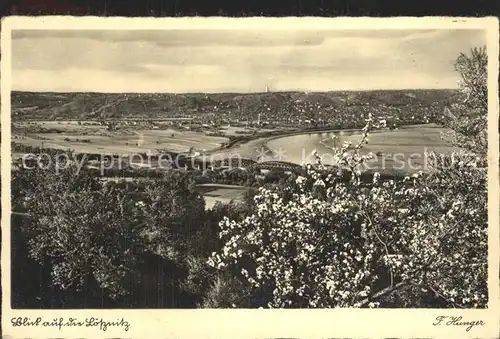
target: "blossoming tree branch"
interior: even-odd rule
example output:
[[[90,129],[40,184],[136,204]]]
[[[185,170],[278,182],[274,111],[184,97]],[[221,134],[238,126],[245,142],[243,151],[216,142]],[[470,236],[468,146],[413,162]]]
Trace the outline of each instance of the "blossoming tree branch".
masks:
[[[466,99],[444,112],[445,124],[451,131],[442,137],[460,147],[463,151],[447,156],[427,153],[428,157],[441,157],[446,160],[428,171],[416,173],[401,180],[382,181],[378,173],[373,174],[373,184],[367,185],[360,180],[364,165],[373,155],[363,153],[363,146],[368,143],[371,130],[384,127],[384,121],[374,121],[371,115],[367,118],[361,139],[357,145],[345,144],[336,150],[336,168],[324,166],[319,156],[316,164],[306,164],[306,175],[298,177],[293,185],[260,189],[255,197],[253,212],[240,219],[225,218],[219,224],[222,250],[213,253],[207,262],[219,273],[219,285],[224,286],[224,277],[235,276],[240,297],[231,299],[232,307],[262,307],[266,308],[299,307],[309,308],[398,306],[411,307],[417,304],[456,308],[487,307],[487,254],[488,224],[486,155],[487,151],[487,57],[485,48],[475,48],[468,54],[461,54],[454,65],[461,78],[460,87]]]

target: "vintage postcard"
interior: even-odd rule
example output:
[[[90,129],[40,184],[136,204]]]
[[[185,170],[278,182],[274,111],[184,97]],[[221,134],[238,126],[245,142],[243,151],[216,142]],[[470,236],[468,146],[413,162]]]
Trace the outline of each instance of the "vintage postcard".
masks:
[[[1,21],[2,158],[2,326],[4,338],[108,338],[112,337],[143,338],[376,338],[497,338],[499,331],[499,163],[498,112],[499,26],[497,18],[138,18],[10,17]]]

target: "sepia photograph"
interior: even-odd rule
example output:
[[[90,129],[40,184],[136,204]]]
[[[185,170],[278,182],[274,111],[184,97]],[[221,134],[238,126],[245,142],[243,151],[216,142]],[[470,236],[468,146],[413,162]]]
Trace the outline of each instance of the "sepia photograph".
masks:
[[[488,30],[481,28],[428,27],[356,28],[256,25],[222,28],[207,21],[202,27],[122,29],[115,28],[12,28],[10,36],[10,103],[9,120],[10,130],[10,307],[15,310],[156,309],[442,309],[444,318],[429,317],[429,325],[442,325],[448,310],[487,309],[491,304],[488,256],[489,193],[488,112],[488,69],[489,61]],[[479,317],[448,320],[472,331],[482,326]]]

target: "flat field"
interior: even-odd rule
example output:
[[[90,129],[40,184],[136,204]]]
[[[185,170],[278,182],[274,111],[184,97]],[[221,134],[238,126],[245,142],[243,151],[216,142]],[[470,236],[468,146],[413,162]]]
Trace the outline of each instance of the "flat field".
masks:
[[[204,195],[206,205],[205,209],[212,209],[217,202],[228,203],[233,200],[236,201],[241,201],[242,198],[247,188],[240,186],[229,185],[213,184],[205,184],[203,185],[198,185],[198,190]]]
[[[181,131],[170,129],[150,129],[143,127],[133,127],[121,129],[114,131],[107,131],[104,126],[98,126],[80,125],[76,122],[67,122],[43,121],[29,124],[21,122],[13,122],[13,142],[38,147],[42,146],[47,148],[68,149],[83,153],[120,154],[129,154],[147,152],[155,153],[161,150],[168,150],[174,152],[187,152],[192,148],[200,153],[219,148],[221,144],[228,141],[226,137],[208,136],[201,132],[187,131]],[[40,126],[46,130],[40,133],[35,130]]]

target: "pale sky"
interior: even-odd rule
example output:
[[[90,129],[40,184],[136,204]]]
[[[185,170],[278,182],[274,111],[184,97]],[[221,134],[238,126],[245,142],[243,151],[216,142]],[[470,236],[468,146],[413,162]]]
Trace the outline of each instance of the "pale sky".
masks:
[[[108,92],[170,92],[174,93],[197,92],[264,92],[267,84],[272,91],[304,90],[309,91],[434,88],[455,88],[458,77],[452,64],[460,52],[468,52],[471,47],[486,45],[486,32],[479,30],[297,30],[184,30],[128,31],[82,30],[78,31],[20,30],[12,32],[12,90],[28,91],[74,92],[79,91]]]

